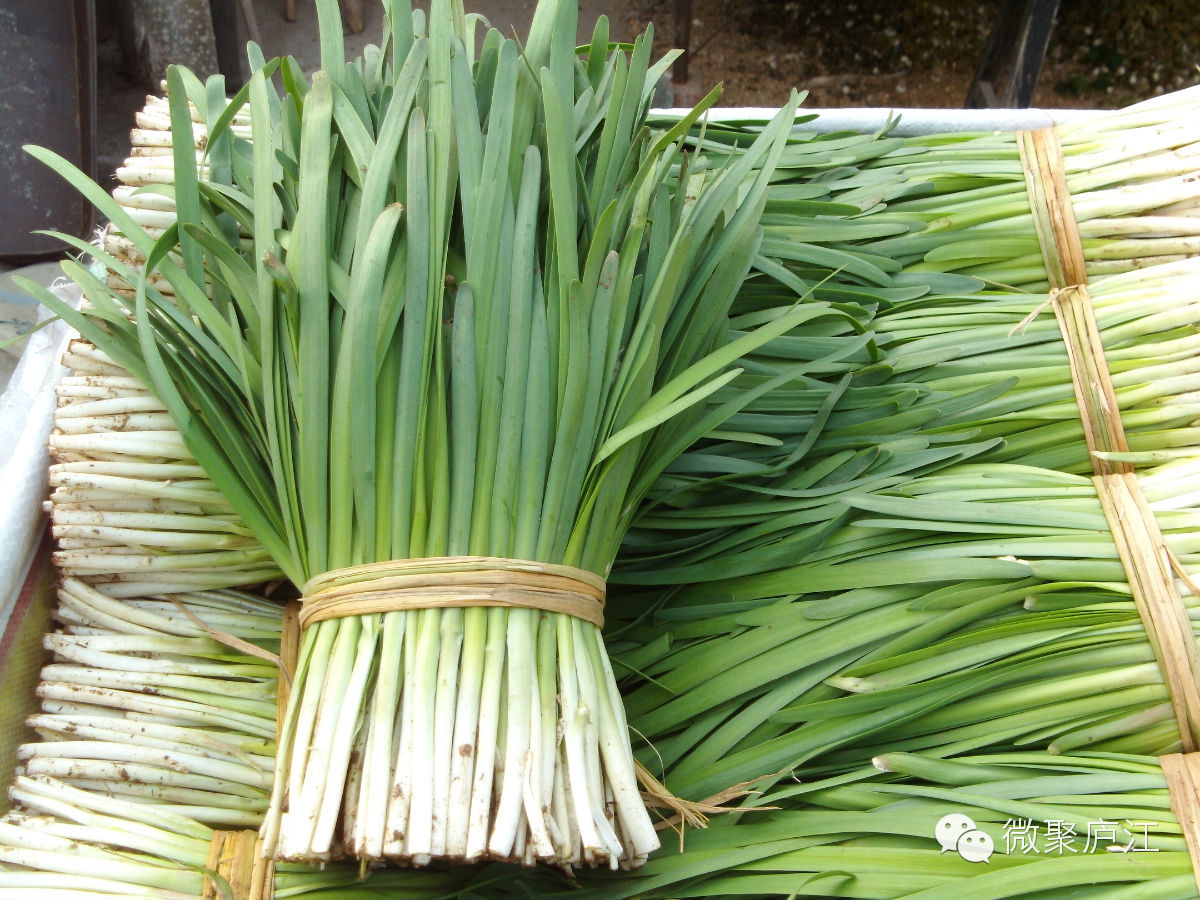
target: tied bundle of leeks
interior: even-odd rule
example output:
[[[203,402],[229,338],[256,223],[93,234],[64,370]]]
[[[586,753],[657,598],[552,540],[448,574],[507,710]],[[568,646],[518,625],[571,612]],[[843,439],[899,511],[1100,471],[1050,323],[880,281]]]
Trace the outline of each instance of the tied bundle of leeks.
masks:
[[[946,753],[1030,745],[1063,752],[1082,746],[1143,753],[1174,751],[1191,727],[1177,721],[1159,663],[1131,596],[1130,584],[1093,485],[1085,476],[1097,456],[1085,440],[1062,337],[1043,293],[996,289],[986,293],[900,299],[873,320],[892,391],[918,387],[908,420],[928,442],[981,439],[973,461],[907,480],[872,456],[887,447],[908,410],[869,421],[859,413],[862,403],[831,405],[801,441],[786,431],[786,415],[733,418],[727,428],[761,432],[760,442],[706,483],[701,464],[675,477],[676,509],[664,504],[641,520],[648,530],[672,529],[674,541],[638,541],[648,562],[618,575],[623,581],[697,581],[663,603],[657,636],[642,627],[623,633],[639,645],[621,656],[646,682],[627,702],[632,715],[665,726],[652,740],[680,791],[702,793],[747,768],[840,772],[887,748]],[[1114,127],[1133,120],[1129,136],[1095,122],[1085,158],[1093,162],[1126,154],[1137,161],[1079,176],[1092,300],[1131,451],[1098,455],[1132,465],[1181,571],[1195,571],[1195,385],[1196,261],[1172,258],[1192,252],[1186,240],[1157,244],[1155,235],[1192,229],[1196,136],[1170,118],[1195,102],[1194,94],[1113,116]],[[1025,186],[1008,160],[1008,201],[954,215],[954,196],[926,238],[896,202],[876,220],[910,235],[863,245],[897,252],[863,279],[926,275],[948,287],[930,260],[954,258],[951,268],[999,282],[1013,246],[987,240],[1005,227],[1019,233],[1029,254],[1039,254],[1036,237],[1020,228]],[[765,466],[780,455],[767,436],[804,447],[806,457],[789,472]],[[711,638],[737,631],[722,649],[740,648],[711,669]],[[1194,634],[1195,601],[1182,575],[1177,583]],[[1016,259],[1023,284],[1045,283],[1030,261]],[[931,255],[920,265],[899,250],[924,240]],[[969,157],[946,170],[988,172],[989,161]],[[775,361],[763,351],[751,364],[768,376]],[[729,452],[728,442],[699,448],[695,458]],[[937,459],[932,446],[909,444],[904,452]],[[1093,242],[1110,228],[1132,240]],[[865,186],[870,174],[838,176]],[[986,157],[986,141],[964,143]],[[930,144],[959,146],[953,135]],[[971,182],[947,176],[949,188]],[[798,256],[797,276],[811,261]]]
[[[59,572],[100,588],[110,597],[134,597],[179,591],[240,587],[280,578],[280,572],[188,450],[164,406],[145,385],[86,341],[74,341],[62,361],[73,370],[57,387],[58,406],[49,443],[54,462],[50,469],[52,534],[58,546],[52,559]]]
[[[813,381],[772,392],[727,421],[724,440],[710,440],[690,449],[655,489],[654,504],[635,526],[616,578],[663,584],[769,570],[817,543],[847,512],[836,496],[843,487],[874,491],[958,453],[1079,473],[1090,470],[1060,333],[1038,288],[1046,279],[1014,135],[941,135],[862,147],[844,137],[797,134],[781,158],[764,217],[768,235],[759,265],[783,282],[844,307],[874,294],[880,307],[866,319],[876,352],[870,365],[857,364],[831,393],[812,391]],[[1161,243],[1163,235],[1185,236],[1195,230],[1194,184],[1200,135],[1193,126],[1199,92],[1184,91],[1062,129],[1068,184],[1081,227],[1092,293],[1132,447],[1143,454],[1185,453],[1192,442],[1195,298],[1188,293],[1190,240]],[[799,347],[833,347],[827,332],[782,337],[743,362],[749,378],[770,379]],[[984,280],[1003,281],[1002,268],[1019,254],[1025,288],[978,292]],[[700,143],[713,156],[753,129],[727,124]],[[814,165],[820,145],[834,146],[845,165],[830,169]],[[829,239],[817,251],[802,242],[820,227]],[[952,266],[933,265],[942,247],[953,248]],[[823,281],[830,265],[840,266],[839,280]],[[770,310],[751,307],[759,322]]]
[[[18,770],[8,793],[13,809],[0,822],[0,897],[15,898],[157,897],[166,900],[199,900],[209,879],[204,870],[214,827],[255,828],[267,807],[275,749],[277,668],[262,658],[263,650],[278,650],[280,623],[277,605],[237,591],[188,592],[187,571],[166,574],[180,579],[177,588],[164,597],[113,597],[72,577],[62,579],[56,616],[62,626],[44,640],[55,659],[43,668],[37,691],[42,709],[27,721],[39,738],[18,748]],[[243,643],[243,652],[229,647],[235,637]],[[220,630],[224,644],[212,638],[209,629]]]
[[[1027,321],[1044,297],[996,292],[968,298],[937,298],[879,314],[880,345],[903,383],[932,385],[931,397],[1000,386],[990,399],[926,423],[927,435],[990,437],[974,458],[916,476],[865,472],[870,456],[848,453],[846,437],[885,448],[886,418],[855,428],[848,415],[815,437],[804,467],[771,485],[746,477],[741,506],[727,506],[747,527],[716,532],[709,551],[693,544],[691,560],[672,571],[665,559],[641,578],[693,578],[697,585],[671,590],[648,626],[642,596],[629,607],[639,626],[618,633],[619,657],[644,681],[626,700],[634,720],[655,723],[648,735],[679,791],[701,795],[750,770],[840,772],[887,748],[942,753],[1038,746],[1064,753],[1083,746],[1150,754],[1180,749],[1181,733],[1159,663],[1132,597],[1130,583],[1138,574],[1125,571],[1088,469],[1089,459],[1061,337],[1051,316]],[[1200,318],[1197,259],[1096,279],[1091,290],[1131,451],[1106,456],[1133,464],[1146,501],[1183,573],[1197,568],[1194,323]],[[652,513],[664,525],[723,521],[722,511],[702,507]],[[1195,634],[1197,601],[1181,575],[1176,583]],[[782,566],[778,549],[795,551]]]
[[[977,278],[996,286],[1035,292],[1047,289],[1048,281],[1028,198],[1029,191],[1021,147],[1028,133],[1000,132],[932,135],[906,138],[901,147],[818,177],[845,203],[884,203],[863,223],[864,229],[854,240],[863,256],[860,273],[871,263],[886,270],[933,279],[944,274]],[[1133,271],[1195,255],[1200,249],[1199,188],[1194,177],[1200,152],[1200,126],[1196,117],[1200,89],[1190,88],[1054,128],[1062,149],[1064,173],[1090,277]],[[769,249],[781,239],[803,240],[811,224],[781,216],[767,218]],[[780,184],[778,194],[806,189],[804,176],[793,186]],[[802,164],[795,171],[806,177]]]
[[[1046,276],[1015,134],[946,134],[863,143],[855,135],[806,133],[800,124],[780,157],[763,216],[766,234],[756,265],[787,286],[844,309],[860,307],[858,328],[873,340],[855,354],[821,359],[836,348],[829,328],[779,338],[745,361],[739,387],[779,375],[782,366],[807,351],[811,375],[834,372],[830,359],[841,362],[848,377],[831,392],[800,380],[751,404],[723,426],[728,439],[702,442],[687,453],[655,487],[653,513],[640,521],[619,566],[665,582],[693,577],[666,560],[683,561],[692,547],[721,548],[718,522],[732,543],[747,543],[750,529],[800,505],[755,510],[754,500],[785,490],[809,490],[848,471],[886,475],[880,456],[934,459],[933,445],[976,424],[981,439],[1005,438],[990,458],[1036,461],[1086,472],[1090,461],[1081,442],[1053,314],[1030,315],[1043,307]],[[1190,89],[1058,128],[1088,274],[1094,279],[1128,273],[1110,283],[1117,303],[1095,295],[1109,337],[1119,390],[1145,392],[1137,383],[1188,377],[1195,344],[1187,339],[1189,301],[1179,299],[1181,279],[1168,265],[1196,253],[1200,90]],[[753,123],[722,123],[694,138],[696,147],[715,160],[725,159],[757,130]],[[1181,399],[1135,413],[1145,428],[1154,421],[1186,441],[1187,391],[1164,385]],[[748,322],[762,322],[777,307],[760,279],[747,282],[734,309]],[[840,462],[813,452],[813,446],[855,455]],[[1153,355],[1163,358],[1162,370],[1140,372]],[[1170,344],[1148,346],[1148,334],[1160,331]],[[1019,417],[1028,426],[1017,436],[1006,421]],[[1003,384],[1014,375],[1022,380],[1013,390]],[[997,286],[995,293],[980,294],[985,283]]]
[[[702,401],[736,374],[726,368],[747,351],[818,312],[800,308],[741,340],[725,343],[726,311],[754,256],[764,192],[794,104],[735,162],[719,170],[689,166],[680,139],[699,112],[660,135],[641,127],[651,88],[667,62],[650,67],[648,37],[612,55],[602,28],[582,59],[571,50],[576,14],[571,3],[541,5],[526,50],[490,31],[477,56],[460,7],[436,3],[428,22],[395,4],[385,45],[345,64],[333,4],[324,3],[323,68],[309,84],[289,60],[282,64],[286,94],[273,97],[264,64],[234,103],[177,69],[169,73],[172,125],[190,136],[192,105],[207,123],[207,181],[197,180],[192,141],[176,141],[173,196],[178,218],[158,239],[72,174],[173,294],[110,255],[103,260],[133,291],[111,287],[70,266],[92,306],[73,320],[102,351],[156,389],[193,453],[284,572],[299,586],[317,574],[376,560],[473,555],[561,563],[604,576],[641,494],[673,456],[739,406],[702,414]],[[637,792],[624,718],[597,628],[563,614],[476,608],[371,614],[324,621],[307,630],[285,728],[266,843],[282,858],[323,859],[342,853],[409,860],[493,858],[637,866],[658,843]],[[249,144],[228,128],[247,97],[252,112]],[[251,235],[252,254],[241,255],[240,229]]]
[[[113,598],[70,577],[59,588],[61,630],[47,635],[44,643],[55,659],[43,668],[37,690],[42,710],[27,721],[42,739],[19,747],[20,774],[54,779],[102,797],[122,798],[160,812],[181,815],[214,825],[249,827],[257,826],[267,806],[275,748],[276,667],[262,656],[261,647],[278,648],[280,624],[275,604],[237,591],[177,592],[161,598]],[[208,628],[238,637],[246,649],[238,651],[213,639]]]

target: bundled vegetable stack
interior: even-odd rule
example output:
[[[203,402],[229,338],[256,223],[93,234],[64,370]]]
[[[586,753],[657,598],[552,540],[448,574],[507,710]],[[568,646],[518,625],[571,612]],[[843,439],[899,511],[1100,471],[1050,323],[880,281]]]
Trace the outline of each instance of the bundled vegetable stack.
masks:
[[[735,163],[719,171],[690,166],[681,140],[699,111],[659,136],[641,127],[653,84],[667,63],[649,67],[649,38],[611,56],[602,30],[585,60],[572,51],[576,15],[569,5],[540,6],[526,50],[491,31],[477,57],[460,8],[436,5],[426,34],[410,32],[408,10],[393,8],[390,44],[348,67],[335,28],[324,28],[323,68],[309,84],[290,61],[284,63],[285,96],[272,95],[265,64],[233,105],[176,69],[169,74],[172,125],[191,131],[189,100],[207,122],[207,178],[198,180],[190,141],[174,145],[174,222],[157,239],[111,201],[104,206],[134,252],[173,289],[166,293],[114,257],[104,259],[131,290],[73,271],[91,306],[82,316],[63,310],[105,354],[154,387],[198,460],[288,578],[304,589],[306,631],[283,735],[265,844],[283,858],[504,859],[637,866],[658,843],[638,791],[621,705],[599,635],[604,578],[641,494],[680,451],[738,406],[703,415],[701,402],[737,374],[727,368],[743,353],[817,313],[801,307],[738,341],[726,342],[726,312],[753,259],[766,187],[794,107],[789,107]],[[246,97],[252,112],[249,143],[228,127]]]
[[[168,591],[237,587],[277,579],[281,573],[189,451],[163,405],[145,385],[85,340],[74,341],[62,361],[73,370],[57,387],[59,405],[49,446],[55,462],[50,471],[52,530],[57,546],[53,562],[61,574],[77,578],[113,597],[137,597]]]
[[[1109,275],[1080,260],[1051,294],[1000,290],[899,301],[874,319],[893,387],[922,387],[943,412],[931,417],[914,402],[927,445],[908,443],[905,452],[936,460],[935,443],[955,436],[987,439],[972,460],[920,475],[879,464],[900,415],[855,421],[853,407],[835,410],[805,435],[807,458],[793,471],[760,479],[752,466],[715,484],[674,485],[677,497],[716,496],[721,503],[655,509],[646,525],[671,529],[675,539],[620,578],[631,581],[695,579],[661,610],[661,632],[628,631],[645,644],[630,653],[646,682],[629,699],[629,709],[665,728],[654,740],[680,790],[702,792],[748,769],[840,772],[888,748],[949,753],[1019,745],[1156,753],[1195,747],[1195,569],[1195,341],[1197,264],[1193,258]],[[1192,229],[1193,204],[1162,205],[1173,193],[1152,176],[1159,170],[1173,183],[1178,160],[1194,156],[1199,135],[1172,120],[1185,98],[1171,98],[1113,117],[1136,123],[1111,152],[1095,134],[1094,156],[1133,153],[1133,180],[1120,189],[1123,204],[1148,216],[1145,232]],[[986,263],[990,210],[981,203],[979,253]],[[1084,289],[1095,332],[1077,331]],[[959,168],[984,167],[969,155],[945,166],[950,184]],[[941,236],[963,248],[976,225]],[[955,392],[992,391],[954,409]],[[1138,236],[1124,250],[1144,239],[1132,218],[1121,227]],[[1048,259],[1043,277],[1061,277]]]
[[[905,897],[1189,897],[1194,890],[1163,780],[1153,760],[1006,754],[1011,744],[1156,753],[1186,747],[1196,731],[1132,599],[1142,568],[1124,564],[1091,479],[1092,463],[1134,470],[1181,574],[1195,567],[1192,262],[1191,165],[1197,141],[1170,99],[1064,135],[1070,192],[1084,192],[1083,257],[1064,281],[1042,207],[1032,209],[1014,139],[958,136],[925,140],[788,134],[794,103],[762,130],[698,125],[698,115],[641,128],[654,80],[647,39],[610,55],[604,30],[577,56],[571,6],[543,5],[525,50],[491,31],[477,48],[458,6],[437,4],[429,19],[393,8],[386,44],[345,65],[332,4],[324,4],[323,71],[308,82],[293,62],[264,63],[237,99],[174,69],[165,113],[180,141],[149,136],[134,181],[174,183],[110,200],[69,174],[107,210],[117,229],[97,255],[110,279],[71,266],[91,305],[76,321],[98,346],[84,355],[132,379],[68,401],[62,417],[155,430],[169,411],[184,438],[115,439],[108,448],[179,469],[208,506],[111,514],[117,482],[95,482],[79,521],[114,559],[134,540],[152,548],[163,576],[141,582],[81,570],[96,587],[66,585],[64,611],[87,600],[113,625],[112,594],[178,590],[207,556],[230,564],[210,577],[272,576],[257,542],[306,596],[305,635],[264,830],[267,851],[283,859],[502,860],[635,868],[658,843],[639,797],[617,684],[597,627],[603,584],[631,521],[616,579],[666,589],[617,595],[607,642],[627,683],[640,760],[683,794],[747,808],[635,873],[581,875],[588,897],[770,895]],[[997,852],[994,875],[935,844],[937,817],[960,808],[993,833],[1004,817],[1079,826],[1093,807],[1163,827],[1144,857],[1030,859]],[[20,829],[160,855],[129,878],[153,892],[169,855],[194,869],[209,823],[248,824],[259,816],[265,756],[226,751],[220,767],[248,784],[253,802],[178,809],[179,846],[138,826],[100,835],[27,818]],[[1103,430],[1119,409],[1127,441],[1098,447],[1081,426],[1062,337],[1045,304],[1067,308],[1086,280],[1116,387],[1085,419]],[[579,893],[546,869],[522,877],[488,869],[374,874],[362,890],[431,897],[459,891]],[[322,874],[281,866],[275,896],[353,896],[358,867],[330,865]],[[31,763],[111,750],[114,728],[88,720],[93,747],[67,739],[73,723],[43,715],[47,747],[23,750]],[[49,782],[19,786],[29,811],[82,819],[115,807],[79,796],[53,806]],[[201,638],[176,648],[152,680],[186,693],[205,665]],[[79,638],[53,639],[64,660],[101,659]],[[181,553],[206,526],[224,534],[225,549]],[[40,861],[24,855],[11,886],[28,890]],[[105,647],[151,651],[151,638],[114,638]],[[1171,264],[1115,277],[1157,255]],[[153,522],[188,535],[156,540]]]

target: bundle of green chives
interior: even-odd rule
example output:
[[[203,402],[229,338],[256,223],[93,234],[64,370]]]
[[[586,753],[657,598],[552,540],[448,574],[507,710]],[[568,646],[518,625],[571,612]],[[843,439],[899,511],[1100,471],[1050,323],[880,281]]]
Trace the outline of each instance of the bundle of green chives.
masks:
[[[794,570],[734,579],[676,592],[658,613],[659,627],[629,629],[626,645],[616,638],[617,658],[641,685],[629,694],[626,706],[654,749],[642,761],[656,771],[665,766],[674,788],[689,796],[708,796],[731,782],[787,771],[837,771],[889,748],[950,752],[1026,745],[1061,750],[1096,745],[1148,754],[1178,749],[1179,733],[1160,671],[1109,541],[1090,530],[1049,529],[1034,538],[1011,536],[934,543],[921,529],[939,527],[931,517],[908,530],[865,522],[842,531],[828,545],[829,558],[812,552]],[[1047,500],[1023,504],[975,503],[988,519],[1002,506],[1020,506],[1013,516],[1045,521]],[[1005,481],[980,469],[962,479],[981,491]],[[1183,562],[1195,566],[1194,551]]]
[[[199,900],[204,894],[212,827],[257,827],[266,808],[275,750],[277,668],[257,654],[278,649],[280,626],[278,606],[236,591],[176,592],[168,598],[113,597],[72,577],[63,578],[56,615],[63,627],[45,638],[55,660],[45,667],[37,690],[42,710],[27,721],[41,739],[18,747],[18,768],[8,794],[14,810],[0,821],[0,898],[155,897],[170,900]],[[235,637],[246,643],[246,652],[230,648]]]
[[[947,425],[954,428],[976,427],[981,436],[1004,439],[990,457],[998,461],[1018,461],[1063,471],[1091,472],[1092,460],[1084,441],[1061,332],[1054,316],[1038,297],[995,293],[962,300],[951,298],[917,308],[888,311],[877,322],[886,343],[897,345],[898,369],[919,378],[933,390],[960,389],[1012,379],[1012,386],[994,399],[959,415]],[[1148,459],[1166,459],[1172,454],[1189,455],[1196,439],[1196,374],[1194,324],[1200,317],[1200,300],[1194,288],[1200,265],[1194,258],[1094,280],[1089,289],[1130,450]]]
[[[867,319],[878,357],[835,391],[806,396],[791,388],[773,392],[731,419],[724,430],[738,439],[695,446],[655,496],[657,504],[636,526],[620,579],[705,580],[722,571],[769,568],[822,538],[821,526],[843,515],[828,486],[853,477],[866,486],[884,484],[894,459],[914,470],[957,452],[1086,472],[1090,466],[1053,315],[1023,290],[1046,284],[1014,135],[948,135],[862,145],[843,135],[813,137],[800,132],[788,144],[768,199],[763,250],[785,264],[763,267],[835,304],[874,295],[879,309]],[[1185,92],[1061,130],[1090,272],[1097,275],[1134,267],[1129,278],[1104,280],[1117,302],[1097,297],[1122,397],[1141,397],[1142,409],[1126,411],[1136,448],[1162,453],[1162,441],[1188,442],[1191,417],[1189,322],[1194,321],[1185,273],[1157,263],[1194,252],[1184,241],[1168,252],[1154,243],[1164,231],[1190,234],[1197,136],[1184,112],[1196,102],[1196,92]],[[778,373],[779,357],[772,351],[790,334],[743,362],[759,379]],[[704,152],[716,155],[754,128],[730,125],[703,139]],[[1006,266],[1017,253],[1029,255],[1032,273],[1019,279],[987,269],[993,256]],[[841,168],[811,168],[812,147],[835,145],[843,155]],[[981,279],[1025,284],[1020,293],[979,294]],[[1106,228],[1123,240],[1105,240],[1104,256],[1125,262],[1115,266],[1093,259]],[[940,254],[946,246],[954,252],[954,264],[922,263],[922,253]],[[818,254],[804,244],[819,228],[827,235]],[[733,564],[727,551],[748,546],[758,550]],[[1121,199],[1120,218],[1105,218],[1113,196]],[[1152,356],[1164,361],[1156,371],[1144,367]],[[778,541],[777,524],[789,529],[786,543]],[[1148,343],[1150,333],[1162,336],[1157,347]],[[1149,399],[1157,384],[1163,400]],[[974,427],[974,443],[961,443]]]
[[[902,148],[845,174],[842,198],[880,197],[888,208],[872,218],[873,225],[893,225],[896,233],[868,243],[871,251],[909,271],[958,273],[977,277],[993,284],[1037,291],[1048,285],[1029,206],[1026,182],[1015,133],[935,135],[906,139]],[[1200,92],[1188,89],[1056,128],[1064,153],[1067,179],[1091,277],[1119,273],[1195,255],[1200,248],[1200,222],[1195,218],[1200,191],[1195,180],[1200,138],[1196,115]],[[899,191],[888,189],[897,173],[908,185]],[[882,170],[891,170],[882,192],[875,180]]]
[[[75,341],[62,360],[73,370],[57,386],[58,405],[49,442],[54,462],[50,470],[52,534],[58,544],[53,559],[60,573],[102,588],[108,595],[136,597],[165,592],[239,587],[280,578],[281,573],[186,447],[166,409],[144,384],[85,341]]]
[[[702,418],[697,404],[735,375],[725,368],[754,346],[818,313],[802,308],[743,339],[725,344],[726,310],[754,255],[762,199],[792,108],[737,161],[719,170],[689,167],[680,138],[696,117],[659,136],[640,126],[660,65],[650,68],[648,39],[610,56],[603,29],[582,58],[570,50],[576,15],[570,4],[541,6],[525,51],[491,31],[477,54],[458,8],[436,4],[426,33],[397,5],[385,45],[346,65],[331,3],[325,3],[322,70],[308,83],[289,60],[282,64],[286,93],[273,97],[265,65],[231,106],[218,82],[205,87],[177,69],[168,76],[174,130],[191,130],[191,106],[206,120],[209,181],[197,181],[191,141],[174,141],[176,222],[158,239],[72,174],[175,293],[169,297],[117,259],[103,260],[137,290],[132,298],[71,266],[92,307],[73,320],[99,348],[157,390],[199,462],[292,581],[374,560],[472,555],[533,560],[604,575],[640,496],[674,455],[737,408],[736,402]],[[620,705],[597,629],[572,615],[480,608],[370,614],[323,621],[306,631],[267,830],[268,850],[286,858],[324,859],[342,852],[410,860],[498,858],[636,866],[658,843],[638,794]],[[248,96],[252,114],[249,146],[227,127]],[[239,229],[253,236],[253,255],[242,256]]]
[[[780,276],[833,300],[821,287],[829,265],[840,263],[839,278],[883,300],[869,324],[878,354],[874,366],[859,370],[842,397],[808,398],[802,406],[797,391],[775,391],[725,425],[739,440],[693,447],[690,468],[675,475],[652,512],[638,523],[627,577],[676,580],[711,578],[716,567],[694,568],[708,555],[736,546],[768,547],[775,522],[830,521],[839,510],[818,485],[864,475],[873,443],[884,437],[915,466],[916,452],[932,460],[927,441],[949,454],[951,443],[972,434],[976,453],[992,440],[986,459],[1023,462],[1076,472],[1088,471],[1092,460],[1082,440],[1062,339],[1043,295],[1029,294],[1046,280],[1014,136],[939,135],[882,147],[882,155],[852,144],[840,169],[811,171],[798,164],[793,179],[773,184],[767,209],[785,210],[810,195],[863,212],[840,222],[828,215],[832,239],[817,258],[799,243],[816,227],[796,214],[767,215],[764,252],[777,252],[786,265]],[[1061,129],[1069,181],[1086,248],[1095,229],[1110,221],[1097,216],[1107,190],[1129,204],[1110,226],[1137,239],[1119,245],[1136,271],[1092,285],[1131,440],[1138,451],[1160,453],[1190,441],[1194,410],[1190,390],[1194,299],[1188,295],[1189,262],[1165,263],[1191,250],[1161,256],[1137,241],[1161,228],[1190,229],[1197,143],[1190,117],[1181,115],[1200,95],[1186,92]],[[991,253],[1005,264],[1019,251],[987,229],[1017,236],[1036,269],[1021,289],[979,293],[980,279],[1005,280],[987,268]],[[952,272],[971,271],[981,278],[964,278],[920,261],[918,244],[960,247]],[[763,379],[779,372],[769,346],[744,365]],[[743,555],[738,571],[773,565],[785,555],[782,544],[776,554]],[[797,137],[787,150],[840,139]],[[792,543],[820,539],[815,527],[804,536],[789,531]],[[930,217],[903,212],[913,203],[927,203]],[[877,416],[862,412],[864,396],[875,398]],[[1102,277],[1107,269],[1089,258],[1088,271]],[[730,126],[726,141],[747,132]],[[762,506],[769,495],[790,499]],[[672,540],[654,541],[665,528]],[[953,212],[964,197],[964,214]],[[710,139],[705,152],[719,152]]]
[[[873,367],[858,369],[849,388],[880,403],[874,418],[937,442],[949,422],[961,434],[978,408],[981,437],[1006,435],[992,459],[1026,458],[1058,469],[1069,452],[1074,472],[1090,465],[1071,420],[1072,404],[1028,410],[1027,431],[1018,437],[1005,422],[981,421],[994,415],[1014,418],[1022,413],[1013,392],[997,387],[1017,370],[1029,405],[1051,396],[1072,399],[1052,314],[1030,315],[1042,302],[1027,302],[1047,285],[1015,134],[950,135],[857,142],[855,135],[807,135],[800,127],[782,156],[767,200],[761,261],[764,269],[823,300],[877,304],[866,320],[877,349],[911,343],[905,353],[880,352]],[[1165,371],[1176,385],[1186,369],[1188,300],[1178,301],[1183,277],[1162,264],[1195,254],[1195,175],[1199,148],[1192,110],[1200,94],[1188,90],[1060,129],[1070,187],[1092,278],[1134,269],[1129,278],[1111,282],[1124,297],[1125,328],[1107,312],[1110,335],[1128,346],[1115,348],[1114,365],[1126,370],[1156,353],[1178,363]],[[690,467],[674,477],[628,559],[655,558],[654,529],[671,526],[670,506],[717,506],[735,502],[739,489],[767,493],[779,459],[784,459],[798,485],[807,486],[797,451],[812,458],[813,428],[832,433],[830,422],[862,423],[862,401],[809,399],[801,406],[796,391],[775,391],[726,424],[739,440],[693,447]],[[1141,429],[1181,434],[1189,413],[1183,391],[1178,401],[1137,413]],[[755,131],[754,124],[734,123],[712,129],[696,144],[716,160]],[[759,378],[778,372],[777,341],[743,364]],[[813,165],[822,146],[840,153],[839,166]],[[1164,334],[1164,346],[1151,348],[1137,334],[1148,327]],[[985,281],[1018,288],[985,298],[977,292]],[[658,553],[687,544],[682,534]],[[1141,296],[1134,296],[1134,278],[1143,281]],[[969,400],[953,409],[953,394]],[[878,383],[891,379],[890,395]],[[807,246],[819,234],[820,248]]]
[[[42,710],[27,722],[42,739],[18,748],[19,771],[30,776],[48,776],[103,795],[119,795],[217,825],[257,826],[266,807],[275,750],[277,669],[261,648],[278,649],[280,624],[277,606],[246,594],[229,591],[171,594],[171,598],[114,598],[69,576],[60,586],[58,611],[64,629],[47,635],[44,643],[55,659],[43,669],[37,690]],[[229,642],[243,641],[241,652],[215,640],[212,633]]]

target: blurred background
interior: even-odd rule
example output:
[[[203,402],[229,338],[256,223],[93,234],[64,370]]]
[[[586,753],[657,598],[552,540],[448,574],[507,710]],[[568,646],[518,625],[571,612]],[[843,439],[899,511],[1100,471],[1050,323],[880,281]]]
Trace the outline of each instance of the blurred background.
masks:
[[[710,81],[725,80],[729,105],[777,105],[791,84],[810,90],[808,106],[929,107],[962,107],[997,21],[1052,13],[1043,63],[1029,105],[1050,108],[1112,108],[1200,81],[1200,5],[1193,0],[1062,0],[1058,3],[954,0],[694,0],[691,43],[694,67]],[[670,22],[671,0],[646,0],[638,19]]]

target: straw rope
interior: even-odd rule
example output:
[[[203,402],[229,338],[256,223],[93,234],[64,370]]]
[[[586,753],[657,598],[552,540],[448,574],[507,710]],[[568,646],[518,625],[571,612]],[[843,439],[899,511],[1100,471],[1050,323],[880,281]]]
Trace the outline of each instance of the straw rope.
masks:
[[[602,627],[605,590],[605,580],[592,573],[568,566],[499,558],[463,556],[396,560],[339,569],[314,577],[304,586],[299,621],[301,629],[327,619],[421,608],[495,606],[537,609],[570,615]]]
[[[1086,261],[1065,175],[1065,160],[1056,128],[1018,132],[1018,144],[1036,231],[1051,289],[1050,300],[1065,341],[1088,446],[1094,451],[1120,452],[1128,449],[1118,411],[1117,403],[1087,285]],[[1114,464],[1094,455],[1093,466],[1098,475],[1114,471],[1133,471],[1129,464]]]
[[[1181,745],[1186,752],[1195,752],[1200,743],[1200,695],[1196,673],[1200,671],[1200,657],[1187,611],[1176,585],[1168,548],[1133,474],[1110,474],[1093,478],[1131,587],[1135,602],[1162,672],[1180,731]]]
[[[1085,284],[1087,280],[1086,263],[1066,177],[1065,159],[1056,128],[1017,132],[1018,145],[1034,219],[1034,223],[1051,287],[1060,289]]]
[[[262,856],[259,833],[249,830],[236,831],[215,831],[211,841],[206,865],[212,874],[206,879],[202,896],[207,900],[229,897],[239,900],[272,900],[274,892],[274,862]]]
[[[1128,451],[1128,446],[1119,413],[1118,403],[1107,365],[1090,295],[1083,283],[1054,292],[1052,303],[1065,343],[1072,373],[1072,380],[1088,447],[1092,452],[1093,470],[1100,476],[1133,472],[1132,464],[1124,462],[1115,462],[1095,452],[1118,453]]]
[[[1186,841],[1194,874],[1198,887],[1200,887],[1200,754],[1196,753],[1166,755],[1160,758],[1163,773],[1166,778],[1171,808],[1177,819]]]
[[[1200,889],[1200,750],[1200,654],[1175,576],[1191,585],[1167,546],[1150,507],[1142,493],[1132,465],[1107,458],[1128,449],[1114,389],[1088,289],[1085,257],[1065,175],[1065,161],[1055,128],[1018,133],[1018,143],[1035,225],[1051,290],[1051,300],[1068,353],[1074,389],[1095,474],[1093,480],[1139,612],[1169,692],[1184,752],[1160,757],[1172,808],[1185,835],[1196,882]]]
[[[262,832],[215,832],[210,850],[209,866],[231,881],[224,871],[214,864],[214,852],[219,861],[221,852],[229,853],[229,864],[235,872],[244,877],[245,870],[250,867],[249,888],[244,900],[273,900],[274,890],[275,861],[263,855]],[[294,673],[298,664],[301,638],[299,619],[300,601],[293,600],[285,605],[281,623],[279,663],[282,674],[278,682],[276,736],[278,742],[292,688],[290,673]],[[222,836],[228,834],[249,834],[255,839],[247,849],[246,838],[230,847],[231,840]],[[235,892],[232,897],[236,900],[242,896]]]
[[[281,626],[280,649],[279,655],[281,676],[278,682],[277,703],[277,735],[284,719],[292,688],[292,675],[295,671],[299,657],[301,630],[299,623],[300,601],[294,600],[287,603],[284,608]]]

